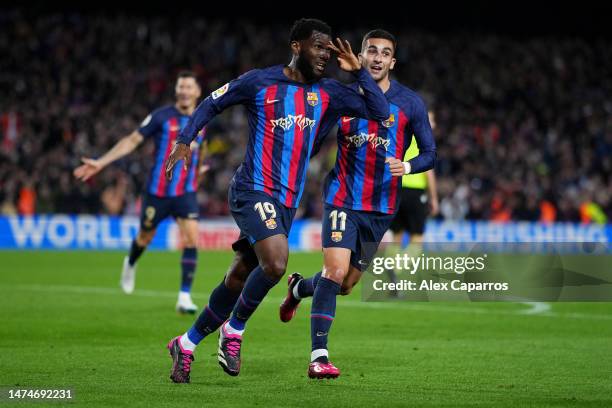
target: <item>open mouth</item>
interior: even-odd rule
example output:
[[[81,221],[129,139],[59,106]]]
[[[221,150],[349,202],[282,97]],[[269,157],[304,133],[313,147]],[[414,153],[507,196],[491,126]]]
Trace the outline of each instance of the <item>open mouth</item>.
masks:
[[[319,62],[315,64],[315,69],[317,69],[319,71],[324,71],[326,66],[326,64],[322,62]]]
[[[384,69],[380,66],[372,66],[371,69],[372,71],[376,72],[380,72]]]

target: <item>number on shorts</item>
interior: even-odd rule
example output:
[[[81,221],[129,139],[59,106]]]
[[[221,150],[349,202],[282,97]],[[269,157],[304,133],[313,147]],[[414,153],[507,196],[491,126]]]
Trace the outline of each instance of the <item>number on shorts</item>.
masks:
[[[343,211],[334,210],[330,213],[329,218],[331,219],[332,225],[332,230],[338,230],[338,220],[340,220],[340,226],[339,230],[344,231],[346,227],[346,222],[347,214]]]
[[[150,206],[148,206],[145,210],[145,215],[147,219],[147,220],[151,221],[154,219],[156,211],[154,207]]]
[[[276,211],[272,203],[268,202],[259,202],[255,204],[254,208],[259,214],[262,220],[262,221],[266,221],[267,218],[276,218]]]

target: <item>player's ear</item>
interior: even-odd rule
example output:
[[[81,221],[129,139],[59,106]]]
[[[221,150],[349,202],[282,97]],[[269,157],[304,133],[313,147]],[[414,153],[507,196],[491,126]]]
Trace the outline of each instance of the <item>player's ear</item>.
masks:
[[[363,57],[361,51],[358,55],[358,59],[360,64],[363,65],[364,58]]]
[[[298,41],[291,41],[290,45],[292,50],[292,54],[296,56],[299,55],[301,49],[300,42]]]
[[[396,62],[396,59],[394,58],[392,58],[389,69],[392,70],[393,70]]]

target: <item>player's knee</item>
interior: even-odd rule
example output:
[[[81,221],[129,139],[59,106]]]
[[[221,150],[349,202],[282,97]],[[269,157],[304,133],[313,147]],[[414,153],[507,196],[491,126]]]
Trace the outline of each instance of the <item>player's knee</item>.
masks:
[[[141,230],[138,234],[136,238],[137,244],[142,247],[145,247],[149,245],[153,238],[155,233],[155,231],[143,231]]]
[[[229,289],[234,292],[241,292],[247,279],[243,275],[234,270],[230,270],[225,277],[225,286]]]
[[[183,245],[186,247],[195,248],[197,244],[197,239],[188,234],[183,237],[184,243],[183,241]]]
[[[276,259],[266,262],[261,265],[264,273],[270,277],[277,279],[279,279],[285,274],[287,263],[287,259]]]
[[[348,271],[341,267],[325,267],[324,277],[333,281],[341,285]]]

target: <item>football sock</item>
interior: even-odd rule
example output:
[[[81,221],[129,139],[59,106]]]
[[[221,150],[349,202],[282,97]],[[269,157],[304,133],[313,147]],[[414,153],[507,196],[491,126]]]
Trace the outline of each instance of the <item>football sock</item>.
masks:
[[[147,247],[142,247],[138,245],[136,240],[135,238],[132,242],[128,257],[128,262],[130,266],[134,266],[134,265],[146,248]]]
[[[223,330],[228,334],[235,334],[241,336],[243,335],[244,329],[235,329],[232,327],[231,326],[229,321],[226,323],[225,323],[222,330]]]
[[[328,350],[326,349],[316,349],[318,350],[313,350],[311,353],[311,362],[327,363],[329,362],[328,357],[329,357]]]
[[[180,346],[185,350],[187,350],[193,352],[195,349],[197,345],[190,340],[188,333],[184,333],[179,339]]]
[[[244,330],[246,322],[254,312],[269,290],[277,284],[278,280],[270,277],[265,274],[259,264],[251,273],[247,279],[244,287],[233,310],[229,324],[234,329],[239,330]]]
[[[217,330],[229,316],[240,294],[239,290],[235,292],[226,287],[224,280],[213,290],[210,296],[209,303],[200,314],[193,326],[182,336],[194,344],[193,349],[197,345],[209,334]],[[181,342],[182,346],[188,349],[189,343],[184,344],[182,339]]]
[[[181,269],[182,273],[181,284],[181,292],[190,292],[197,264],[197,248],[184,248],[181,260]]]
[[[323,272],[320,271],[313,276],[309,278],[301,280],[298,284],[294,286],[293,291],[293,295],[296,299],[300,299],[313,296],[315,289],[320,278]]]
[[[325,277],[321,277],[315,289],[312,302],[311,317],[311,333],[312,351],[327,350],[328,334],[334,319],[336,307],[336,296],[340,293],[341,285]]]

